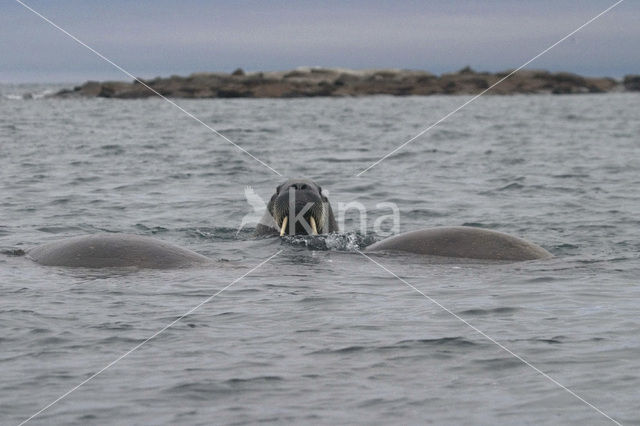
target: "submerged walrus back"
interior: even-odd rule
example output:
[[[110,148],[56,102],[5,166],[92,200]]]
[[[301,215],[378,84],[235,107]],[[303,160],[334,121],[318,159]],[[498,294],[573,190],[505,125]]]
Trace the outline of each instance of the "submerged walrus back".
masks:
[[[50,266],[84,267],[91,268],[114,267],[173,268],[208,262],[209,259],[193,251],[176,246],[153,238],[126,234],[100,234],[94,235],[75,237],[38,246],[28,251],[27,256],[38,263]]]
[[[403,251],[426,255],[476,259],[519,261],[548,258],[552,256],[549,252],[539,246],[516,237],[499,232],[470,227],[438,227],[409,232],[391,237],[367,247],[367,251],[379,251],[383,250],[396,251]]]

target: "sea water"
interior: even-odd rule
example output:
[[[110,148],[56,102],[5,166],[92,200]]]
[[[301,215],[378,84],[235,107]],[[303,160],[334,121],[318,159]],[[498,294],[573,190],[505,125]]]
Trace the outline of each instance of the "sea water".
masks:
[[[0,424],[18,424],[65,395],[31,420],[30,424],[241,424],[245,423],[550,424],[608,424],[607,416],[626,424],[640,424],[640,129],[639,94],[483,96],[364,173],[357,174],[466,101],[469,96],[175,100],[179,105],[269,166],[272,171],[164,100],[54,99],[43,96],[58,86],[0,86]],[[100,232],[123,232],[155,237],[202,253],[216,260],[212,266],[181,270],[74,269],[39,266],[21,254],[30,247],[61,238]],[[555,255],[553,259],[518,263],[477,262],[396,254],[376,255],[376,264],[359,253],[361,248],[394,232],[449,225],[467,225],[506,232],[537,243]],[[245,190],[267,201],[285,177],[311,177],[323,187],[342,223],[341,234],[311,238],[254,238],[254,207],[246,201]],[[367,215],[344,207],[357,201]],[[164,328],[206,300],[196,311]],[[375,220],[392,214],[377,227]]]

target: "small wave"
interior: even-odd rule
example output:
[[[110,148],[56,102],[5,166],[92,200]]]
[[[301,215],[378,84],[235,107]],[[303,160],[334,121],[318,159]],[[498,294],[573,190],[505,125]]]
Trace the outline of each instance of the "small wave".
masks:
[[[104,338],[100,339],[97,343],[99,345],[104,345],[108,346],[116,344],[120,344],[133,345],[138,344],[143,340],[138,338],[119,336],[111,336]],[[100,328],[102,327],[97,327]]]
[[[47,89],[39,92],[35,92],[31,93],[33,99],[41,99],[46,98],[57,93],[58,89]]]
[[[479,346],[479,344],[461,337],[442,337],[444,338],[422,339],[415,339],[403,340],[390,345],[378,346],[371,346],[353,345],[340,348],[326,348],[311,352],[311,355],[349,354],[354,353],[367,351],[368,352],[387,352],[392,351],[418,349],[428,347],[448,350],[458,348],[468,348],[472,346]]]
[[[342,299],[337,298],[322,296],[307,296],[297,301],[297,303],[308,303],[313,304],[329,302],[338,301]]]
[[[512,357],[506,357],[504,358],[495,358],[473,361],[476,363],[482,365],[489,370],[500,370],[526,366],[523,362],[516,358]]]
[[[86,230],[81,227],[75,226],[46,226],[42,227],[36,228],[38,231],[53,234],[69,234],[73,233],[82,232]]]
[[[103,330],[129,330],[133,328],[134,327],[130,324],[118,322],[114,323],[104,323],[97,325],[91,326],[88,328],[93,328]]]
[[[372,398],[361,402],[356,405],[360,408],[380,407],[386,404],[396,404],[408,401],[408,398],[401,397],[399,398],[394,398],[390,399],[382,398]]]
[[[2,128],[9,131],[14,132],[18,130],[18,127],[14,124],[5,124],[0,127]],[[26,166],[30,166],[30,164],[28,163],[23,163],[22,165]]]
[[[230,391],[229,387],[217,382],[205,381],[207,382],[195,382],[197,383],[190,382],[177,385],[165,390],[165,392],[174,395],[176,394],[187,397],[191,400],[209,400],[214,394],[226,394]]]
[[[565,338],[562,336],[557,336],[557,337],[546,339],[538,338],[540,339],[532,339],[537,342],[541,342],[551,344],[561,344]]]
[[[492,309],[470,309],[460,312],[460,314],[465,315],[473,315],[478,316],[498,314],[511,314],[518,311],[518,308],[508,307],[500,307]]]
[[[556,245],[554,248],[558,250],[569,249],[577,249],[581,247],[578,245],[568,243],[564,243],[562,244]]]
[[[40,347],[56,346],[57,347],[61,346],[61,345],[70,341],[70,339],[62,337],[56,336],[49,336],[37,340],[37,345]]]
[[[249,134],[256,133],[261,134],[265,133],[270,134],[274,134],[282,131],[280,128],[259,127],[257,128],[249,127],[243,128],[235,127],[233,128],[226,128],[220,129],[220,132],[224,134]]]
[[[108,144],[100,147],[102,152],[92,155],[95,157],[116,156],[120,156],[126,152],[124,147],[118,144]]]
[[[582,178],[588,178],[591,176],[587,174],[578,174],[580,173],[574,174],[568,173],[566,174],[560,174],[552,175],[553,178],[559,179],[563,179]]]
[[[92,423],[99,418],[98,417],[98,416],[94,414],[85,414],[80,417],[79,418],[80,421],[91,421]]]
[[[335,349],[331,349],[327,348],[311,352],[310,355],[315,355],[338,354],[347,354],[351,353],[360,352],[368,349],[364,346],[352,345],[354,346],[349,346],[341,348]]]
[[[280,376],[259,376],[246,378],[240,377],[236,377],[221,381],[204,380],[197,382],[189,382],[176,385],[169,388],[163,391],[173,395],[177,394],[181,396],[189,398],[191,400],[210,400],[213,395],[219,394],[228,395],[230,392],[250,390],[253,385],[270,384],[284,381],[284,378]]]
[[[2,97],[7,100],[34,100],[43,99],[52,95],[58,91],[54,89],[45,89],[47,90],[35,91],[33,92],[15,93],[4,94]]]
[[[54,205],[63,205],[68,203],[73,200],[70,199],[72,198],[64,197],[66,198],[59,198],[51,201],[51,204]]]
[[[497,189],[497,191],[517,190],[522,189],[524,188],[524,185],[521,184],[516,182],[514,182]]]
[[[6,249],[8,250],[4,250],[0,251],[0,253],[6,256],[13,257],[20,257],[25,255],[26,253],[24,250],[20,249]]]
[[[323,157],[319,157],[314,160],[318,162],[341,163],[352,163],[354,159],[335,156],[325,156]]]
[[[567,114],[561,117],[562,118],[566,119],[564,120],[572,121],[576,120],[580,120],[584,117],[579,116],[575,114]]]
[[[229,379],[224,382],[233,385],[249,383],[256,383],[269,382],[282,381],[285,379],[280,376],[256,376],[258,377],[244,378],[233,378]]]
[[[146,225],[139,223],[135,225],[135,228],[140,230],[143,231],[148,232],[155,235],[156,234],[164,233],[168,232],[168,229],[160,226],[151,227],[147,227]]]
[[[441,211],[432,209],[420,208],[408,210],[404,213],[406,217],[426,218],[424,217],[436,218],[445,217],[449,216],[449,212]]]
[[[488,229],[494,229],[498,228],[502,225],[501,224],[495,223],[491,223],[471,222],[466,222],[461,225],[463,226],[474,227]]]
[[[517,165],[525,163],[527,161],[523,158],[508,158],[501,160],[501,163],[508,165]]]
[[[391,346],[384,347],[384,349],[394,349],[403,348],[405,349],[422,347],[427,346],[433,346],[440,347],[444,346],[451,347],[462,347],[477,346],[478,344],[461,337],[442,337],[444,338],[424,339],[417,339],[403,340]]]
[[[539,277],[535,277],[524,280],[525,283],[531,283],[535,284],[536,283],[548,283],[558,281],[559,279],[558,277],[548,276],[543,276]]]
[[[179,231],[184,232],[189,236],[207,240],[226,240],[249,239],[253,237],[255,229],[248,228],[244,228],[240,230],[236,228],[222,227],[201,227],[197,228],[187,228],[179,229]],[[243,238],[238,237],[242,234]]]

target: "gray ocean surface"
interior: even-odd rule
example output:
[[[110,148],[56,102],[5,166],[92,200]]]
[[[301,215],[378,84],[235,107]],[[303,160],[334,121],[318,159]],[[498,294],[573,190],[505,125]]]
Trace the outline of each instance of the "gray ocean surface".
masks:
[[[483,96],[360,177],[354,175],[470,98],[463,96],[286,99],[176,100],[180,105],[281,173],[280,177],[163,100],[21,99],[24,92],[42,94],[56,86],[2,86],[0,93],[0,424],[19,424],[278,251],[278,255],[31,420],[29,424],[333,424],[610,424],[605,414],[624,424],[640,424],[640,94]],[[395,203],[400,211],[399,232],[434,226],[467,225],[502,231],[539,244],[554,254],[554,259],[517,263],[493,263],[395,254],[377,255],[374,259],[429,297],[425,297],[355,251],[385,236],[373,233],[375,220],[391,213],[390,207],[378,203]],[[213,266],[179,270],[71,269],[39,266],[20,254],[32,246],[62,238],[101,232],[123,232],[156,237],[215,258]],[[254,221],[239,230],[243,217],[254,212],[244,195],[247,185],[266,201],[285,177],[311,177],[327,190],[334,209],[356,201],[368,208],[364,234],[358,212],[348,211],[340,234],[305,238],[253,238]],[[461,318],[558,382],[553,382],[464,323]]]

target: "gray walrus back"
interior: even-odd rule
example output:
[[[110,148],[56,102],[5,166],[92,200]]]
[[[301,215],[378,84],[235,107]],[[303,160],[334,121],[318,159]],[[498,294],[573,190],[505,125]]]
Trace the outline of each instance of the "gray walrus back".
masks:
[[[367,247],[366,251],[379,251],[383,250],[396,251],[403,251],[426,255],[478,259],[518,261],[548,258],[552,256],[549,252],[539,246],[521,239],[500,232],[470,227],[440,227],[409,232],[391,237]]]
[[[91,268],[114,267],[169,268],[183,267],[200,263],[211,262],[208,258],[197,253],[153,238],[126,234],[99,234],[86,236],[75,237],[38,246],[28,251],[27,256],[38,263],[50,266],[84,267]]]

